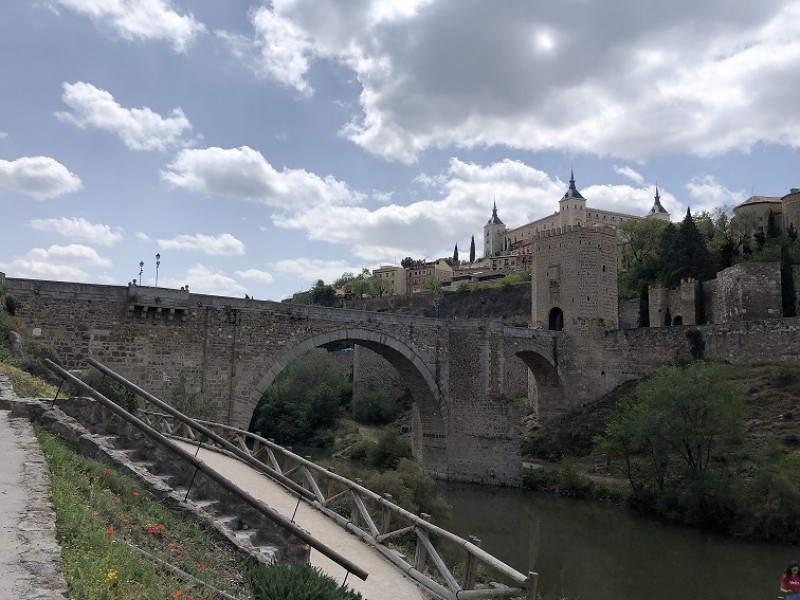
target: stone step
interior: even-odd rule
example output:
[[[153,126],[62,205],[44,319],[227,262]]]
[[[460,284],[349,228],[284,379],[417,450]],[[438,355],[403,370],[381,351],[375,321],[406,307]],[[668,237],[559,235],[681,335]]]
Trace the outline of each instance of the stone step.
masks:
[[[279,556],[279,550],[276,546],[268,545],[262,545],[257,547],[256,548],[257,552],[269,563],[278,561]]]
[[[255,538],[257,534],[257,530],[253,529],[240,529],[233,532],[234,536],[239,542],[248,541],[252,542]]]
[[[236,529],[239,521],[239,517],[235,515],[222,515],[215,518],[216,522],[232,530]]]
[[[208,512],[210,508],[212,513],[214,508],[220,504],[220,500],[216,499],[205,499],[201,500],[194,500],[195,505],[204,510]]]
[[[146,461],[135,461],[131,463],[137,467],[144,469],[151,472],[156,465],[156,462]]]

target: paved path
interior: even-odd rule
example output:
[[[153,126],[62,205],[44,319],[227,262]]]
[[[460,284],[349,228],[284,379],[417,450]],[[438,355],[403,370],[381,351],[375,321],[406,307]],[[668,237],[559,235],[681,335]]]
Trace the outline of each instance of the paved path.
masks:
[[[55,515],[50,499],[50,481],[46,463],[27,419],[10,417],[8,410],[0,410],[0,600],[52,600],[65,598],[67,587],[60,570],[61,552],[55,537]],[[0,402],[13,400],[10,383],[0,375]]]
[[[297,524],[315,537],[370,573],[367,580],[363,581],[352,575],[348,577],[347,584],[362,595],[367,600],[425,600],[426,596],[420,588],[393,566],[376,551],[354,535],[349,533],[305,502],[301,502],[294,519]],[[198,457],[241,488],[290,519],[297,505],[296,496],[288,493],[280,486],[236,459],[202,448]],[[312,548],[310,562],[341,583],[346,573],[343,568]],[[195,453],[196,446],[179,442],[188,451]]]

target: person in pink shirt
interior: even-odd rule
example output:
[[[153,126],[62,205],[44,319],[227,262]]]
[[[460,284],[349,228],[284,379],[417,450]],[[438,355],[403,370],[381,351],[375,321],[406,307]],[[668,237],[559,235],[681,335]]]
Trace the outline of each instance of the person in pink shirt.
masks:
[[[785,600],[800,600],[800,565],[797,561],[792,561],[785,570],[785,572],[781,578],[780,591],[785,594]]]

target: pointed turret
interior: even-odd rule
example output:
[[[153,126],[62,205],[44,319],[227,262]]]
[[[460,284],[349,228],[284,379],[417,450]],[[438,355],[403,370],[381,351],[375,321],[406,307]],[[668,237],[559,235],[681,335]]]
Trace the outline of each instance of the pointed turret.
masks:
[[[654,200],[654,204],[646,216],[648,218],[652,218],[668,220],[670,218],[669,214],[666,210],[662,205],[660,201],[660,197],[657,185],[656,187]]]
[[[584,198],[577,189],[576,187],[573,170],[571,169],[570,185],[567,191],[564,196],[565,199],[584,199]]]
[[[488,222],[488,224],[493,224],[504,225],[504,224],[499,218],[497,214],[497,209],[496,202],[495,200],[493,207],[492,216]]]

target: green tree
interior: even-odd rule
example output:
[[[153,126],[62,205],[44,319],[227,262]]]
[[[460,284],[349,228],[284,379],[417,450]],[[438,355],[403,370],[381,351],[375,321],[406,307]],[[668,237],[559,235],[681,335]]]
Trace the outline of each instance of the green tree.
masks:
[[[311,290],[311,300],[313,304],[324,306],[334,306],[336,299],[336,293],[335,288],[331,285],[326,285],[323,280],[318,280]]]
[[[685,366],[669,366],[661,368],[637,386],[634,397],[623,399],[610,416],[601,445],[610,455],[621,460],[634,492],[662,493],[668,488],[676,489],[708,476],[714,468],[722,465],[725,442],[739,439],[744,433],[744,393],[740,386],[725,379],[718,364],[698,361]]]
[[[413,266],[414,265],[419,261],[414,259],[411,257],[406,257],[402,259],[400,264],[404,268],[408,268]]]
[[[657,280],[661,270],[661,250],[662,238],[669,223],[658,219],[649,219],[637,220],[629,219],[621,224],[618,230],[619,240],[622,246],[622,252],[625,270],[620,277],[620,293],[623,298],[634,298],[643,288]]]
[[[457,266],[460,264],[459,257],[458,248],[457,244],[455,244],[453,257],[452,258],[452,262],[451,266]]]
[[[471,238],[470,251],[469,256],[469,260],[470,264],[474,263],[475,261],[476,254],[475,243],[474,234]]]
[[[370,280],[370,292],[373,297],[381,297],[384,295],[390,295],[394,293],[394,285],[390,280],[383,278],[373,276]]]
[[[440,279],[435,276],[431,275],[424,280],[422,286],[424,290],[436,292],[442,290],[442,283]]]
[[[276,379],[262,397],[254,413],[250,429],[263,437],[276,439],[278,443],[289,444],[326,445],[333,439],[329,429],[350,399],[351,393],[350,385],[332,358],[323,350],[313,350],[289,365]]]

